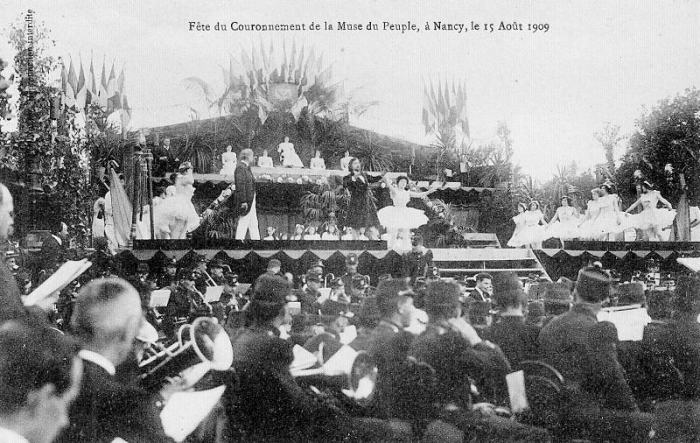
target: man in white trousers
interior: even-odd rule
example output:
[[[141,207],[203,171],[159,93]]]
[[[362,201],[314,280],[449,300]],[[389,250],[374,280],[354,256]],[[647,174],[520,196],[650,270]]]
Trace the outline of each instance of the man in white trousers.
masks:
[[[254,156],[252,149],[243,149],[240,154],[240,160],[235,168],[234,179],[236,187],[232,201],[234,211],[239,217],[236,232],[236,240],[244,240],[248,231],[251,240],[260,240],[260,235],[257,216],[255,182],[250,166],[253,162]]]

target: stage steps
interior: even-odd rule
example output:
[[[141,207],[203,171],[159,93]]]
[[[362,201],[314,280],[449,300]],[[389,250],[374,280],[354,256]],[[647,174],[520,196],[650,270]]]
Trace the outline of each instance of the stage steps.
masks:
[[[465,277],[472,279],[479,273],[512,272],[523,278],[533,274],[540,278],[551,279],[533,251],[529,249],[506,249],[487,248],[483,249],[432,249],[435,264],[440,270],[441,276],[461,279]]]

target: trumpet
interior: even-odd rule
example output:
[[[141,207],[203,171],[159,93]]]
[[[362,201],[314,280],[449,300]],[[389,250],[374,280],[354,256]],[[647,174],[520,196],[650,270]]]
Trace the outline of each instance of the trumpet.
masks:
[[[215,319],[204,317],[200,317],[191,324],[182,325],[179,330],[177,342],[142,361],[139,366],[140,375],[139,380],[142,387],[151,392],[159,391],[167,382],[167,378],[176,376],[186,369],[200,363],[206,363],[214,370],[225,370],[230,368],[233,362],[233,349],[228,335],[221,326],[216,323]]]
[[[202,270],[199,271],[202,272],[206,278],[206,282],[208,286],[217,286],[216,282],[213,279],[208,273],[207,271],[202,269]]]

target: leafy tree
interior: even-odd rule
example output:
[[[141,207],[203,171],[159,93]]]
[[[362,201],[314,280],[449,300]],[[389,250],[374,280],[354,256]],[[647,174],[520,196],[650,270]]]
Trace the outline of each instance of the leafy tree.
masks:
[[[614,153],[616,148],[621,141],[625,139],[624,135],[620,135],[620,127],[609,122],[607,122],[602,130],[594,134],[595,138],[600,142],[604,150],[606,159],[606,167],[610,175],[615,174],[615,164]]]
[[[656,185],[663,195],[675,205],[683,192],[675,183],[667,181],[664,172],[665,165],[670,163],[676,172],[684,174],[687,185],[687,195],[692,205],[697,205],[700,197],[700,105],[700,91],[695,87],[673,97],[661,100],[651,110],[645,111],[636,121],[636,131],[631,135],[628,149],[623,159],[621,167],[616,175],[621,191],[631,200],[634,196],[634,187],[626,185],[634,183],[634,170],[640,170],[644,177]]]

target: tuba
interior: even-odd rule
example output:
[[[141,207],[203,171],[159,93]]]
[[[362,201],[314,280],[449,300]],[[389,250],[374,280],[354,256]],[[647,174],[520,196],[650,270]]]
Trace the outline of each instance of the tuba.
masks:
[[[233,349],[228,335],[215,319],[205,317],[200,317],[191,324],[182,325],[178,332],[178,341],[160,352],[142,361],[139,366],[140,374],[139,379],[141,387],[152,392],[160,390],[167,382],[167,378],[176,376],[186,369],[203,362],[208,364],[211,369],[223,371],[229,369],[233,362]]]

